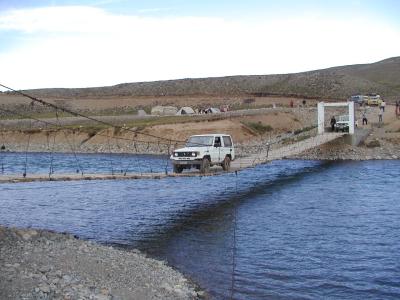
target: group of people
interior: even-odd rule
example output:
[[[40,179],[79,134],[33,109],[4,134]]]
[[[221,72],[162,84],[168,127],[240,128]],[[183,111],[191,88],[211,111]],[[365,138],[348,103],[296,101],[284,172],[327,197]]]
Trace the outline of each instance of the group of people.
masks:
[[[385,111],[386,104],[383,100],[379,105],[378,110],[378,123],[381,124],[383,123],[383,115]],[[367,108],[366,109],[365,107],[361,113],[362,121],[362,125],[368,125],[368,121],[367,114],[368,113]],[[396,117],[400,117],[400,100],[395,101],[396,108],[395,106],[395,111]],[[335,125],[337,122],[335,116],[332,116],[330,121],[331,129],[333,132],[335,129]],[[356,127],[357,125],[357,120],[356,122]]]
[[[385,111],[385,102],[382,102],[378,109],[378,122],[379,124],[383,123],[383,114]],[[364,125],[368,125],[367,113],[367,109],[364,109],[362,113],[362,124]]]
[[[385,111],[386,104],[385,101],[382,101],[379,106],[378,111],[378,122],[379,124],[383,123],[383,114]],[[362,123],[363,125],[367,125],[368,124],[367,113],[367,109],[364,109],[362,113]]]
[[[383,101],[382,101],[378,109],[378,122],[380,125],[383,121],[383,114],[385,111],[386,103]],[[367,110],[367,108],[365,108],[362,112],[361,114],[362,118],[362,125],[368,125]],[[335,125],[337,122],[335,116],[332,116],[330,121],[331,129],[333,132],[335,129]],[[396,101],[396,116],[399,117],[400,115],[400,100]],[[358,123],[356,120],[356,127]]]

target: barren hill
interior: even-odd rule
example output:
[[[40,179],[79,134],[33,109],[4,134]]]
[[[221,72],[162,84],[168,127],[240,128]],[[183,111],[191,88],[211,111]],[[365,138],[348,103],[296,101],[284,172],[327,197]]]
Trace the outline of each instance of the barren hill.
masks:
[[[355,93],[379,93],[385,98],[390,100],[400,95],[400,57],[393,57],[376,63],[344,66],[306,72],[290,74],[266,75],[238,76],[192,79],[186,79],[162,81],[127,83],[107,87],[62,89],[43,89],[33,90],[29,92],[41,97],[72,98],[96,98],[116,96],[126,97],[149,96],[184,96],[195,95],[234,96],[243,95],[266,96],[270,95],[291,96],[310,98],[321,98],[344,99]]]

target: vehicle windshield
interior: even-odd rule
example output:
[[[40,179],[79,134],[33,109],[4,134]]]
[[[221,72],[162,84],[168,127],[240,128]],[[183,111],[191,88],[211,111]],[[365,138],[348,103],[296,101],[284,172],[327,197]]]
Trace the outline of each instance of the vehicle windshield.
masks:
[[[186,144],[186,147],[203,147],[212,146],[213,144],[214,137],[212,136],[193,136],[191,137],[190,137]]]
[[[339,116],[338,122],[348,122],[349,120],[349,116],[347,115],[342,115],[344,116]]]

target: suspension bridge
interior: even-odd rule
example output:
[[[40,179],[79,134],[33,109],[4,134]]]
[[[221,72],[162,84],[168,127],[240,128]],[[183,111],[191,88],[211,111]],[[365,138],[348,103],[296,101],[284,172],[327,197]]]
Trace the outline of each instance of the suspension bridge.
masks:
[[[169,177],[214,176],[224,172],[219,168],[211,168],[210,172],[206,174],[201,174],[197,171],[187,172],[180,174],[176,174],[168,170],[168,157],[173,148],[186,142],[172,139],[147,133],[127,127],[123,127],[117,126],[105,120],[82,114],[56,105],[0,84],[3,87],[13,92],[23,96],[35,103],[54,110],[56,117],[50,120],[43,120],[26,113],[22,114],[18,112],[8,109],[0,108],[2,112],[39,123],[46,127],[57,128],[63,132],[66,140],[75,159],[76,172],[72,173],[55,173],[53,163],[54,158],[52,154],[56,143],[55,136],[53,138],[53,148],[50,147],[48,139],[47,142],[47,149],[51,151],[49,156],[51,156],[49,170],[47,174],[35,173],[27,172],[28,158],[27,154],[29,150],[30,140],[30,135],[28,135],[26,147],[24,172],[21,174],[8,174],[1,165],[0,183],[10,183],[40,181],[59,181],[82,180],[141,179],[159,179]],[[155,143],[159,146],[164,145],[167,156],[163,172],[128,172],[128,169],[116,172],[111,161],[111,173],[106,174],[86,172],[82,167],[77,157],[78,149],[65,132],[65,127],[60,121],[59,114],[62,112],[77,117],[83,118],[109,128],[118,128],[119,131],[132,133],[132,137],[127,138],[113,135],[109,133],[97,133],[96,135],[104,137],[108,139],[108,145],[110,148],[110,140],[122,140],[133,143],[136,150],[137,144],[146,144]],[[246,155],[238,158],[232,161],[230,171],[235,172],[274,160],[277,160],[296,155],[334,140],[344,135],[344,133],[325,133],[315,135],[298,142],[283,146],[279,146],[279,142],[271,143],[265,142],[259,144],[257,153]],[[137,136],[146,136],[146,141]],[[148,141],[149,137],[152,141]]]

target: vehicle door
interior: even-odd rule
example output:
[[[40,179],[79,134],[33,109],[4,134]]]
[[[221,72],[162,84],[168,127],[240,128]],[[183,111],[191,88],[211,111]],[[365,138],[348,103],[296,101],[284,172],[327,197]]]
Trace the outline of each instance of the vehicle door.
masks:
[[[233,144],[230,136],[223,136],[222,139],[223,143],[223,147],[221,151],[221,159],[223,160],[226,156],[230,154],[232,158],[234,157],[233,148]]]
[[[221,153],[222,141],[221,137],[219,136],[215,136],[214,139],[213,149],[211,150],[210,157],[211,155],[211,160],[213,163],[217,163],[220,162]]]

